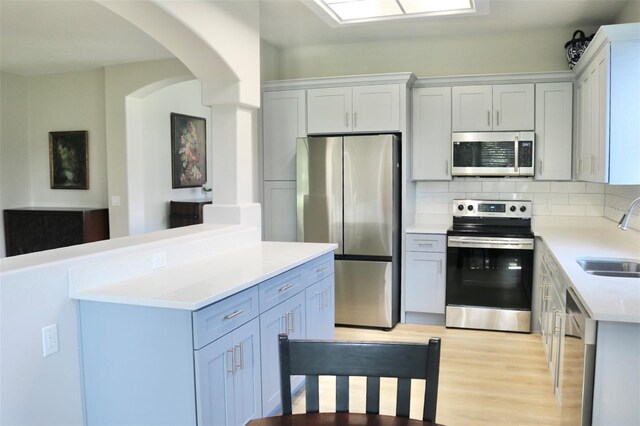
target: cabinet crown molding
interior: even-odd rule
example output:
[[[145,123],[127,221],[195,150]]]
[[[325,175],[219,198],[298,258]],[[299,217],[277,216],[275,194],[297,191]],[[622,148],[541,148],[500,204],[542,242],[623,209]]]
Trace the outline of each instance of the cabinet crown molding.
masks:
[[[295,89],[320,88],[381,84],[402,84],[410,88],[412,87],[417,78],[412,72],[405,72],[401,73],[393,73],[345,76],[281,80],[267,81],[262,83],[262,91],[283,90]]]

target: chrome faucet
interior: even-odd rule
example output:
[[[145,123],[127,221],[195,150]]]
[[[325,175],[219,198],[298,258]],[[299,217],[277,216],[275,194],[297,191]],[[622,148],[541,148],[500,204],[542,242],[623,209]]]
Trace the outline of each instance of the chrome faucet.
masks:
[[[627,211],[622,217],[618,225],[618,228],[626,231],[628,228],[631,217],[632,212],[636,206],[636,205],[640,204],[640,196],[633,201],[631,203]]]

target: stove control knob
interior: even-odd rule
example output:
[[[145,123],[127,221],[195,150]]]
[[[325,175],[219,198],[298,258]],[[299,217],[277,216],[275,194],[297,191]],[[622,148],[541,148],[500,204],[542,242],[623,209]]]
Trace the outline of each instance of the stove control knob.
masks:
[[[511,205],[513,206],[510,207],[510,211],[513,212],[517,211],[516,210],[516,206]]]
[[[473,205],[469,205],[468,208],[469,211],[473,211],[474,208]]]
[[[520,211],[523,212],[525,212],[527,210],[526,205],[525,207],[524,205],[520,207]]]
[[[461,204],[459,204],[457,208],[458,208],[459,212],[460,211],[464,210],[464,206]]]

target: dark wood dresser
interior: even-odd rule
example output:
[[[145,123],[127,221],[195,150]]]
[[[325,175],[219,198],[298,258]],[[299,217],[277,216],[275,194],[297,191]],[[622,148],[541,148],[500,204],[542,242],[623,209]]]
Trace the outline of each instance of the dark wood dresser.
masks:
[[[108,239],[109,235],[109,228],[108,209],[83,208],[28,207],[4,210],[4,221],[6,256],[12,256],[51,249]]]
[[[203,223],[203,206],[207,204],[212,204],[212,200],[196,200],[194,201],[170,201],[170,205],[169,222],[170,228],[174,228],[196,224],[200,224]]]

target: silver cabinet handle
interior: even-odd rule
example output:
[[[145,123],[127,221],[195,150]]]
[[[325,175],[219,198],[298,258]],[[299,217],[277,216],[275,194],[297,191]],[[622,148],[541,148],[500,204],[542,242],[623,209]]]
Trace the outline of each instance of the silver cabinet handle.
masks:
[[[442,275],[443,269],[443,263],[441,259],[438,262],[438,274],[441,275]]]
[[[227,373],[229,373],[234,374],[235,372],[235,359],[234,361],[235,356],[233,348],[226,351],[227,370],[226,368]],[[229,355],[231,355],[230,362],[229,359]]]
[[[280,293],[285,291],[291,288],[295,284],[291,283],[287,283],[279,288],[278,290]]]
[[[499,110],[496,110],[496,124],[498,127],[500,123],[499,116]]]
[[[543,300],[550,300],[550,297],[548,293],[549,287],[550,286],[546,283],[544,283],[543,286],[542,295],[543,293]]]
[[[243,313],[243,309],[238,309],[233,312],[224,316],[223,319],[224,320],[228,320],[233,318]]]
[[[434,247],[436,244],[437,243],[427,242],[419,242],[416,244],[420,247]]]
[[[538,168],[539,170],[538,169],[539,174],[542,174],[543,172],[543,160],[541,159],[539,160],[538,161],[539,165]]]
[[[318,273],[322,272],[327,269],[327,266],[323,266],[321,267],[317,268],[316,267],[315,272]]]
[[[294,315],[293,311],[290,311],[286,313],[287,319],[287,334],[289,333],[293,333],[295,332],[294,319]]]
[[[577,173],[581,173],[582,171],[582,158],[578,158],[577,163],[576,171]]]
[[[281,316],[281,329],[280,333],[288,333],[288,318],[287,314]]]
[[[353,115],[354,124],[354,128],[357,128],[357,112],[354,112]]]
[[[237,360],[234,360],[234,368],[239,369],[244,369],[243,343],[241,341],[240,343],[236,345],[235,344],[233,349],[234,353],[234,357],[235,359],[236,348],[238,351],[238,355]]]
[[[489,109],[487,112],[487,124],[490,128],[491,124],[491,112]]]

